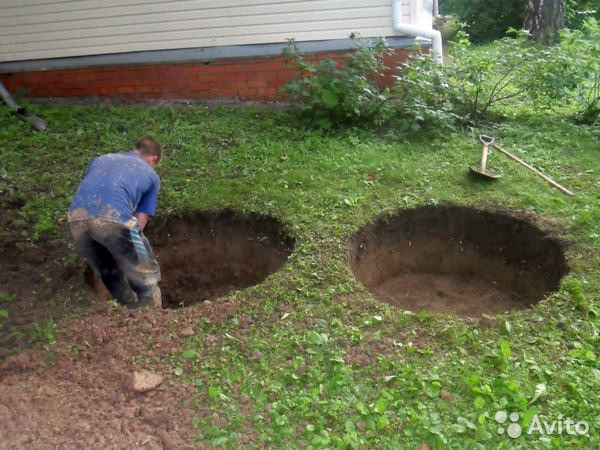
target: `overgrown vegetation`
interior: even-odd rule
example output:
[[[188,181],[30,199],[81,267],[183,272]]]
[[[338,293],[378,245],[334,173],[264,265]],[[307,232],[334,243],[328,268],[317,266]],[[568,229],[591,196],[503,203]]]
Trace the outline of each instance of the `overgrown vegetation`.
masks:
[[[570,63],[564,72],[564,77],[572,80],[577,93],[575,97],[576,109],[576,120],[581,123],[590,124],[596,123],[600,118],[600,23],[595,19],[587,19],[580,30],[567,30],[563,32],[560,50],[562,59]]]
[[[0,207],[11,212],[11,232],[29,243],[58,237],[66,246],[65,211],[88,161],[99,154],[129,149],[139,136],[152,134],[164,144],[168,154],[159,172],[163,181],[158,214],[222,208],[273,215],[288,225],[297,245],[286,266],[259,285],[233,294],[243,307],[223,323],[199,320],[190,336],[168,342],[173,352],[165,363],[195,393],[185,406],[198,412],[192,423],[199,442],[216,447],[357,448],[599,448],[600,383],[600,224],[598,150],[600,128],[591,124],[598,121],[598,24],[590,19],[585,30],[566,32],[560,47],[540,49],[529,44],[522,33],[485,47],[474,47],[460,33],[443,68],[423,55],[414,56],[389,92],[377,84],[387,46],[361,47],[347,69],[327,61],[317,64],[291,50],[302,72],[290,90],[302,102],[297,115],[312,127],[301,127],[293,113],[254,109],[226,110],[175,105],[160,107],[26,105],[50,122],[47,133],[37,133],[0,106]],[[481,323],[452,316],[405,312],[377,301],[355,281],[347,265],[347,240],[357,229],[382,213],[418,205],[441,203],[525,211],[566,242],[571,271],[559,290],[534,307],[503,314]],[[575,198],[567,198],[493,151],[488,164],[504,178],[492,184],[467,177],[467,167],[478,162],[481,148],[476,138],[481,132],[495,136],[498,142],[575,191]],[[591,431],[586,435],[525,433],[517,440],[498,433],[497,411],[517,412],[524,431],[536,415],[549,422],[568,418],[587,421]],[[59,321],[39,319],[31,333],[31,340],[45,349],[61,338]],[[0,322],[8,319],[8,303],[19,301],[12,292],[0,291]],[[69,304],[67,300],[36,291],[35,300]],[[393,125],[380,134],[366,129],[385,122]],[[70,346],[72,357],[81,365],[78,345]],[[312,128],[338,128],[325,134]]]
[[[378,40],[375,46],[364,40],[356,52],[349,55],[345,63],[328,60],[313,63],[291,45],[287,52],[298,68],[298,76],[285,89],[297,108],[299,117],[306,125],[327,128],[349,125],[366,127],[388,123],[398,130],[439,132],[497,119],[505,115],[507,107],[554,109],[582,123],[594,124],[599,118],[600,72],[600,27],[595,19],[589,18],[583,24],[581,30],[564,30],[560,45],[548,47],[539,46],[531,41],[526,31],[509,30],[510,35],[488,45],[474,46],[465,32],[460,31],[449,45],[445,66],[438,65],[430,55],[417,50],[395,75],[396,82],[387,88],[382,87],[383,74],[391,69],[384,66],[384,57],[392,51],[382,39]]]
[[[504,0],[500,1],[476,0],[444,0],[440,2],[440,13],[447,15],[452,15],[462,26],[475,42],[487,42],[502,38],[510,28],[521,29],[525,19],[527,4],[526,0]]]
[[[565,21],[566,27],[570,29],[580,29],[584,21],[589,18],[595,18],[596,20],[600,20],[600,6],[596,0],[566,0]]]
[[[285,90],[300,116],[309,124],[326,129],[343,125],[354,125],[360,123],[368,123],[376,119],[381,104],[384,99],[380,79],[383,75],[385,57],[391,50],[383,39],[379,39],[374,43],[356,38],[357,47],[355,52],[350,53],[341,66],[330,58],[313,63],[314,58],[303,54],[292,40],[285,51],[298,73],[297,77],[287,85]]]
[[[503,37],[510,28],[519,29],[523,27],[527,5],[527,0],[507,0],[491,2],[486,0],[440,0],[440,10],[442,14],[454,16],[454,26],[460,26],[471,36],[473,41],[479,43],[492,41]],[[565,26],[570,29],[580,29],[586,19],[593,17],[600,21],[600,6],[596,0],[565,0]]]
[[[449,113],[465,124],[469,122],[476,123],[485,118],[489,118],[492,108],[512,102],[533,101],[543,99],[548,103],[554,101],[564,94],[564,89],[559,89],[561,65],[556,64],[556,59],[551,57],[551,53],[544,50],[531,43],[524,32],[515,32],[515,38],[504,38],[489,46],[474,48],[464,32],[459,32],[450,46],[447,65],[440,67],[429,55],[417,54],[410,59],[398,74],[398,82],[394,87],[405,105],[422,105],[429,110],[446,113],[439,122],[447,121]],[[434,118],[428,114],[427,119]]]
[[[128,149],[140,135],[153,134],[168,149],[164,165],[159,170],[163,182],[158,214],[227,207],[273,215],[289,225],[297,245],[287,265],[260,285],[234,294],[243,307],[223,324],[199,319],[194,336],[172,341],[173,351],[167,363],[181,382],[191,385],[194,393],[185,407],[196,409],[195,434],[202,444],[223,447],[290,447],[419,448],[423,443],[438,448],[598,448],[600,348],[600,218],[598,174],[598,127],[576,125],[557,111],[507,106],[505,121],[468,131],[448,131],[443,138],[413,139],[391,132],[383,136],[356,127],[327,134],[294,126],[287,113],[260,109],[232,110],[197,107],[68,106],[56,105],[26,105],[50,122],[48,133],[37,133],[0,107],[0,175],[1,203],[18,218],[14,223],[24,238],[32,238],[37,221],[54,225],[39,237],[58,236],[65,239],[64,212],[89,159],[102,153]],[[561,289],[533,308],[504,314],[484,325],[450,316],[408,313],[376,301],[356,282],[347,266],[347,240],[357,229],[380,214],[416,205],[446,202],[531,211],[567,241],[571,270]],[[497,153],[490,154],[490,168],[504,177],[493,185],[467,177],[467,167],[479,161],[481,148],[475,137],[482,132],[496,136],[497,141],[576,192],[574,199],[565,197]],[[590,423],[588,436],[524,434],[515,441],[497,432],[496,411],[518,412],[525,431],[534,413],[549,422],[568,417]],[[40,320],[33,337],[43,347],[64,338],[51,322]],[[1,295],[0,308],[14,300],[8,292]],[[148,344],[165,338],[156,330]],[[39,294],[41,300],[66,302]]]

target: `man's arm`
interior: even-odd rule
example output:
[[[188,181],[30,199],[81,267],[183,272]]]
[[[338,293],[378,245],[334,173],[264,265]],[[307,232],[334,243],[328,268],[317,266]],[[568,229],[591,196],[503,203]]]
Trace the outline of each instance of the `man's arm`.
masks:
[[[156,179],[150,188],[141,198],[133,215],[138,221],[138,225],[141,232],[155,213],[158,196],[160,185],[160,181],[157,176]]]
[[[151,216],[145,213],[141,212],[135,212],[134,215],[138,222],[138,227],[140,231],[143,231],[145,227],[149,221]]]

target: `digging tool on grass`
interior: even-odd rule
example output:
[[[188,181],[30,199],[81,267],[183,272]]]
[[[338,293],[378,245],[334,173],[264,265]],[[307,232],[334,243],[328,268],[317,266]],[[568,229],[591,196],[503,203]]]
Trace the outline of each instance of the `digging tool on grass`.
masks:
[[[10,94],[5,87],[1,81],[0,83],[0,96],[9,107],[12,108],[15,115],[24,120],[29,122],[37,131],[42,131],[46,130],[47,126],[46,122],[32,113],[26,109],[18,106],[18,105],[13,99]]]
[[[486,170],[487,160],[489,152],[489,146],[494,143],[494,138],[486,135],[480,135],[479,138],[483,145],[481,160],[479,168],[474,167],[470,167],[471,174],[472,173],[492,180],[499,179],[502,175],[491,173]]]
[[[555,181],[516,156],[505,150],[497,144],[493,143],[491,145],[497,150],[525,167],[546,181],[552,186],[565,194],[570,196],[574,196],[575,194]]]

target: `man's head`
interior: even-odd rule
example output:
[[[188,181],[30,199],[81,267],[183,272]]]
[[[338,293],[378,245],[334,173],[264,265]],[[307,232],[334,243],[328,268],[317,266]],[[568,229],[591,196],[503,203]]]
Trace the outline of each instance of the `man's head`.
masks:
[[[135,151],[149,164],[154,168],[159,167],[162,159],[163,154],[163,150],[159,142],[154,139],[150,137],[145,137],[137,141],[135,145]]]

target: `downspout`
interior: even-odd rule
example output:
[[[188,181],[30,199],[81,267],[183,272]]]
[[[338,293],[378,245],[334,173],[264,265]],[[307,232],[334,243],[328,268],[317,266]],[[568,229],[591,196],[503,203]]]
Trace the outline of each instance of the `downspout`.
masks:
[[[442,40],[441,33],[437,30],[432,29],[431,18],[432,14],[429,14],[429,24],[423,23],[416,24],[403,22],[403,16],[402,18],[403,9],[401,0],[392,0],[392,11],[393,29],[400,33],[416,37],[423,37],[432,40],[432,52],[436,61],[443,65],[443,59]],[[411,0],[414,2],[421,3],[419,0]]]

